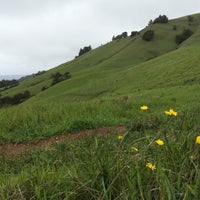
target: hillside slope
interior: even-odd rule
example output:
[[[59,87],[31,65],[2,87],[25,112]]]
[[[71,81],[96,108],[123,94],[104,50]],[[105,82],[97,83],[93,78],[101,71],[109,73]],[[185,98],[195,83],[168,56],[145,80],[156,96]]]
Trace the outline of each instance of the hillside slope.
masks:
[[[187,16],[182,18],[172,20],[167,24],[154,24],[144,29],[134,38],[129,37],[111,42],[95,49],[72,61],[63,64],[44,73],[25,79],[17,86],[1,92],[2,96],[12,95],[29,90],[33,96],[24,102],[18,105],[5,107],[0,110],[0,140],[17,142],[43,138],[67,132],[86,129],[92,129],[103,126],[124,125],[130,124],[132,119],[138,128],[141,126],[141,119],[148,122],[161,124],[160,120],[165,120],[163,114],[166,109],[175,108],[182,118],[185,113],[189,113],[196,118],[192,120],[192,123],[198,122],[200,109],[199,104],[200,94],[199,90],[200,86],[200,64],[199,60],[200,54],[200,14],[193,15],[193,22],[189,22]],[[175,41],[175,36],[183,32],[183,30],[188,28],[193,31],[193,35],[178,46]],[[71,78],[56,84],[52,86],[52,74],[70,72]],[[150,29],[155,31],[155,37],[151,42],[143,41],[141,37],[145,31]],[[151,117],[141,116],[140,109],[140,105],[148,105],[150,109]],[[49,87],[43,91],[43,87]],[[197,123],[196,130],[199,130]],[[176,30],[173,29],[176,24]]]
[[[71,101],[88,100],[103,97],[127,95],[142,89],[143,90],[155,89],[163,87],[183,85],[199,83],[199,65],[198,60],[200,49],[198,44],[200,36],[200,14],[192,15],[193,21],[189,22],[187,16],[172,20],[165,24],[153,24],[140,31],[135,37],[129,37],[122,39],[112,41],[89,52],[76,59],[61,65],[50,70],[43,74],[29,78],[21,82],[18,86],[2,92],[3,96],[11,96],[17,93],[29,90],[31,94],[36,96],[27,101],[33,102],[38,101],[56,100]],[[52,80],[51,75],[57,72],[61,73],[70,72],[72,77],[51,87]],[[183,29],[188,29],[192,30],[194,34],[180,45],[176,45],[175,36],[182,33]],[[148,30],[152,30],[156,33],[153,41],[146,41],[142,40],[142,35]],[[46,91],[41,91],[42,87],[49,87]]]

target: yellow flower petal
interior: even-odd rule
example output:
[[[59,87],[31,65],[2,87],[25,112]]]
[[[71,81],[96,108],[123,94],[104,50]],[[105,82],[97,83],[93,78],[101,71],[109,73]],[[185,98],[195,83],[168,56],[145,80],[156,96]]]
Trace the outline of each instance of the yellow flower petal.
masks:
[[[168,111],[172,114],[170,115],[177,116],[177,112],[176,112],[172,109],[171,109]]]
[[[146,164],[146,168],[147,167],[152,170],[152,171],[156,169],[155,165],[153,165],[153,164],[149,162],[149,163]]]
[[[200,144],[200,136],[197,136],[196,139],[196,144]]]
[[[122,134],[121,136],[120,134],[118,137],[118,140],[122,140],[123,138]]]
[[[170,111],[165,111],[165,114],[170,116],[174,115],[172,116],[177,116],[179,114],[172,109],[168,110]]]
[[[165,114],[171,116],[171,112],[167,111],[165,111]]]
[[[159,139],[155,141],[157,144],[161,146],[165,144],[164,143],[162,140]]]
[[[140,109],[146,111],[144,110],[148,110],[148,106],[144,105],[140,107]]]
[[[137,148],[133,146],[132,148],[131,146],[131,151],[133,152],[137,152],[139,150]]]

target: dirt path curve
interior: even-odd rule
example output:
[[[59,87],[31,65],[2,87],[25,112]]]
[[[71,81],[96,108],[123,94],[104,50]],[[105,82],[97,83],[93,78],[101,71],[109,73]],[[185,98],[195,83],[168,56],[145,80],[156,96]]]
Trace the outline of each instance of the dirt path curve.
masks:
[[[113,127],[102,127],[92,130],[85,130],[73,133],[67,133],[62,135],[54,136],[43,139],[35,140],[26,142],[16,143],[0,143],[0,155],[11,156],[15,156],[19,155],[24,152],[33,148],[47,148],[52,146],[63,142],[69,140],[78,139],[90,134],[102,135],[112,133],[116,133],[121,134],[126,132],[126,130],[125,126],[117,126]]]

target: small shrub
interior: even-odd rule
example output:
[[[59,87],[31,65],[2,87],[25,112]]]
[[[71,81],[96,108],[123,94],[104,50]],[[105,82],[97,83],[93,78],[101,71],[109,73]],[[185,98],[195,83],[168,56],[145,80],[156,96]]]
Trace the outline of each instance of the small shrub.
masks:
[[[89,46],[85,46],[85,47],[80,49],[78,56],[76,56],[76,58],[79,57],[84,54],[92,50],[92,48],[90,44]]]
[[[33,75],[37,76],[45,73],[47,72],[44,70],[43,71],[39,71]]]
[[[153,30],[149,30],[147,31],[143,34],[142,39],[146,41],[150,41],[153,40],[154,36],[154,31]]]
[[[7,96],[2,98],[0,98],[0,105],[1,107],[7,105],[13,105],[21,103],[31,97],[30,93],[27,89],[24,93],[19,93],[15,95],[12,97]]]
[[[52,84],[50,85],[54,85],[60,82],[68,79],[72,77],[71,76],[70,72],[66,72],[63,74],[61,74],[58,72],[54,74],[52,74],[51,78],[53,78]]]
[[[194,20],[192,16],[188,16],[188,22],[193,22],[193,20]]]
[[[177,44],[180,44],[191,36],[193,33],[190,29],[186,29],[181,33],[183,34],[177,35],[176,34],[175,40]]]
[[[148,24],[148,26],[152,25],[153,24],[153,20],[151,19]]]
[[[4,79],[0,81],[0,88],[5,87],[6,89],[10,89],[9,88],[17,86],[19,83],[19,81],[14,79],[12,80],[4,80]]]
[[[158,15],[160,16],[153,21],[154,24],[159,23],[168,23],[168,17],[165,15]]]
[[[42,91],[46,90],[47,89],[49,88],[47,86],[43,86],[41,90]]]
[[[173,30],[177,30],[177,25],[173,25]]]
[[[131,33],[131,37],[132,37],[136,36],[138,32],[136,31],[132,31]]]
[[[70,78],[71,78],[71,76],[70,72],[65,72],[63,76],[67,79]]]
[[[127,32],[123,32],[123,33],[116,36],[114,36],[112,37],[112,41],[124,38],[128,37],[128,33]]]
[[[59,78],[54,78],[52,82],[52,85],[54,85],[64,80],[63,77],[57,77]]]
[[[30,93],[27,89],[24,93],[19,93],[15,95],[11,98],[11,104],[18,104],[24,101],[29,98],[30,98]]]

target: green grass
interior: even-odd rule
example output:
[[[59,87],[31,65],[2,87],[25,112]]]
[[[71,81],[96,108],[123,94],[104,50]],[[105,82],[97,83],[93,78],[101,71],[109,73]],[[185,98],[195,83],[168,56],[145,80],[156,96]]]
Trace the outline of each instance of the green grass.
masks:
[[[121,124],[126,125],[132,120],[136,120],[141,118],[139,107],[144,104],[146,104],[154,111],[152,114],[155,118],[158,113],[162,113],[167,109],[173,107],[183,112],[187,111],[196,112],[199,108],[199,100],[200,96],[199,91],[199,85],[193,84],[192,85],[178,86],[146,90],[139,90],[127,96],[115,96],[98,100],[98,98],[95,100],[87,102],[82,102],[66,103],[62,102],[56,103],[46,103],[22,104],[14,107],[4,108],[0,110],[0,135],[1,141],[14,142],[26,141],[48,137],[54,135],[77,131],[77,130],[92,129],[103,126],[113,126]]]
[[[0,189],[1,199],[102,199],[187,199],[198,199],[200,182],[199,167],[200,162],[199,151],[200,145],[195,143],[199,128],[197,113],[185,112],[178,112],[178,117],[170,116],[158,115],[156,119],[151,119],[154,111],[150,110],[144,111],[140,111],[140,115],[151,118],[149,121],[140,120],[140,124],[136,129],[135,119],[124,136],[122,140],[118,140],[118,134],[101,136],[96,136],[95,132],[81,140],[71,141],[55,146],[53,150],[35,150],[24,154],[14,160],[1,157],[0,167],[1,171],[0,176],[1,182]],[[149,161],[157,168],[153,171],[145,166]],[[164,145],[160,146],[155,143],[158,138],[164,141]],[[133,153],[130,147],[135,147],[139,150]]]

